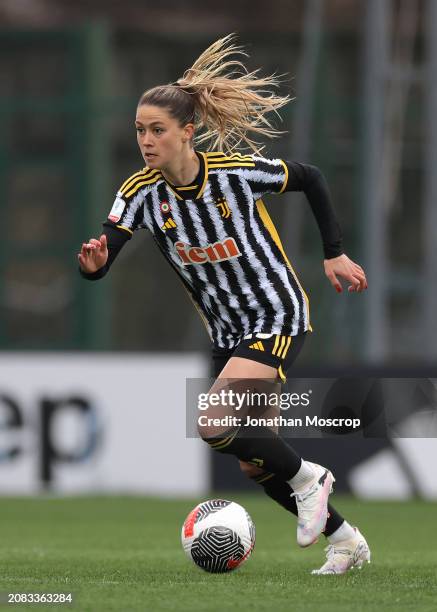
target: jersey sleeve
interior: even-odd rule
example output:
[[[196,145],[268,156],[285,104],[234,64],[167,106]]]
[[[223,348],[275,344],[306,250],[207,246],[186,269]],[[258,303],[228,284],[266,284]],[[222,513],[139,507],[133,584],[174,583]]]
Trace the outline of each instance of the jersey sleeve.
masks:
[[[144,227],[143,223],[143,215],[144,197],[142,193],[141,193],[136,197],[128,199],[118,190],[113,205],[108,215],[106,225],[111,226],[127,233],[131,236],[138,229]]]
[[[324,254],[326,259],[330,259],[340,256],[343,252],[342,231],[336,213],[326,179],[320,170],[316,166],[295,162],[285,161],[288,173],[287,180],[285,185],[283,191],[299,191],[304,192],[317,223],[322,238]]]
[[[260,198],[267,193],[281,193],[286,190],[288,179],[288,170],[286,162],[281,159],[269,159],[252,155],[251,158],[254,164],[254,168],[244,168],[243,175],[251,189],[255,200]]]
[[[269,159],[252,156],[256,168],[246,171],[246,179],[251,187],[254,198],[258,199],[267,193],[301,192],[305,194],[315,218],[322,238],[324,253],[326,259],[337,257],[343,253],[342,234],[333,204],[326,179],[318,168],[314,166],[293,161],[278,159]]]
[[[131,238],[135,230],[145,227],[144,220],[144,206],[145,194],[144,189],[140,189],[145,185],[145,172],[141,171],[132,176],[124,182],[117,192],[114,202],[102,229],[107,238],[108,252],[108,259],[106,264],[94,273],[87,273],[78,268],[82,277],[88,280],[99,280],[105,276],[125,243]]]
[[[131,176],[120,186],[107,219],[107,224],[115,227],[132,235],[137,230],[145,227],[144,222],[144,203],[151,182],[150,177],[150,173],[145,169]]]

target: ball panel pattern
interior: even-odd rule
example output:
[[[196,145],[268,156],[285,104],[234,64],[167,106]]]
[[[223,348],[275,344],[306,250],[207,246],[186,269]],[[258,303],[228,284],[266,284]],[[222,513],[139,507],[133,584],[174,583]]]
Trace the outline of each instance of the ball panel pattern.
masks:
[[[239,563],[229,565],[229,560],[236,562],[242,560],[245,555],[244,547],[238,535],[230,529],[222,526],[208,528],[201,532],[194,540],[191,547],[191,555],[193,560],[198,566],[207,571],[213,573],[224,573],[236,567]]]
[[[228,507],[232,502],[226,500],[218,499],[213,499],[215,500],[210,500],[203,503],[198,506],[196,516],[195,522],[202,520],[211,514],[217,512],[222,509]]]

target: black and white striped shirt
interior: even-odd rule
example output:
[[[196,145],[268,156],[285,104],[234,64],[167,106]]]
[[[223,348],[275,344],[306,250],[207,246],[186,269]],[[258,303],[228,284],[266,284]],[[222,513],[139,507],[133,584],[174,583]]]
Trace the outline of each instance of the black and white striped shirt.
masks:
[[[305,191],[321,229],[327,258],[341,254],[341,234],[330,204],[327,188],[319,171],[312,166],[242,154],[227,155],[219,152],[197,153],[200,163],[199,174],[191,185],[177,187],[166,181],[160,171],[145,168],[125,181],[118,192],[104,231],[121,234],[126,240],[137,230],[145,228],[150,231],[157,245],[181,279],[200,313],[214,344],[219,347],[234,348],[247,334],[260,332],[292,336],[311,330],[308,299],[283,249],[278,235],[261,198],[268,193],[281,193],[285,191]],[[110,253],[106,269],[84,277],[102,277],[111,264],[115,255]],[[111,241],[108,237],[108,244],[111,252]]]

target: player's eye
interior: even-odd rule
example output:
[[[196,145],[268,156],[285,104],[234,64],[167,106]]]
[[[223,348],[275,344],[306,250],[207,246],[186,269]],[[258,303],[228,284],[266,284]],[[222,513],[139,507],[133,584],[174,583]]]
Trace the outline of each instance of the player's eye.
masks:
[[[144,128],[140,127],[137,126],[136,129],[137,133],[143,134],[142,133],[144,132]]]
[[[158,127],[154,129],[155,133],[160,134],[164,132],[164,130],[162,128]]]

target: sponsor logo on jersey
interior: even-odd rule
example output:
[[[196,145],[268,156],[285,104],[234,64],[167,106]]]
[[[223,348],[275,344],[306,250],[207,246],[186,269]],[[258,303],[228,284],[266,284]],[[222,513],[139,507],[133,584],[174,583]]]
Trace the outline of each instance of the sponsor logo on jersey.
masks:
[[[117,196],[115,200],[112,208],[109,214],[108,219],[116,223],[120,220],[126,204],[124,200],[117,193]]]
[[[235,258],[242,255],[233,237],[226,237],[223,241],[208,245],[204,247],[195,247],[179,241],[175,243],[175,248],[183,265],[213,263],[217,263]]]

